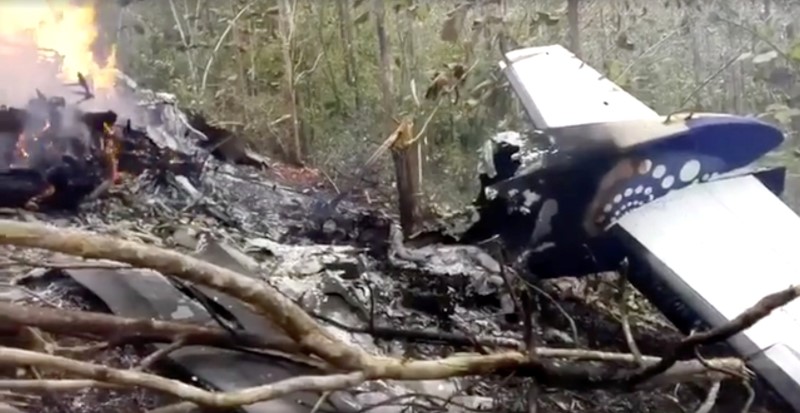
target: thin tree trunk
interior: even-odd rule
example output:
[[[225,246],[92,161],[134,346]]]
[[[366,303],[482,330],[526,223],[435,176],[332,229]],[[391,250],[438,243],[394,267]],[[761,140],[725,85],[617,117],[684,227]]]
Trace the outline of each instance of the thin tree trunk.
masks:
[[[410,146],[399,145],[400,149],[393,148],[392,152],[395,169],[399,203],[400,221],[404,236],[410,236],[416,228],[418,213],[417,199],[418,189],[417,166],[418,160],[416,148],[416,144]],[[391,48],[385,28],[385,9],[383,0],[373,0],[373,11],[375,15],[379,54],[379,79],[382,96],[383,121],[385,126],[385,132],[387,136],[392,133],[395,128],[392,120],[395,109],[394,96],[393,63],[392,59]],[[414,136],[405,136],[400,139],[410,140]]]
[[[296,89],[294,83],[294,68],[292,52],[292,39],[294,35],[294,26],[292,5],[290,4],[290,0],[279,0],[280,11],[279,26],[281,37],[281,45],[284,67],[284,93],[285,103],[291,117],[290,121],[290,143],[287,153],[288,161],[298,166],[302,165],[302,150],[301,137],[298,116]]]
[[[353,26],[350,0],[337,0],[337,8],[339,16],[339,23],[340,35],[342,40],[345,57],[345,74],[347,83],[351,88],[354,94],[355,106],[357,110],[360,108],[360,94],[358,84],[358,71],[355,52],[355,47],[353,37]]]

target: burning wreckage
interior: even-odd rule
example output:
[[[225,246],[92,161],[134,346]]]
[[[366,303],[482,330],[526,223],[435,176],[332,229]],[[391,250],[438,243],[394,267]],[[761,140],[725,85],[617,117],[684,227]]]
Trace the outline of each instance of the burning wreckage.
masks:
[[[4,108],[0,114],[5,168],[0,181],[1,206],[46,210],[52,225],[83,226],[189,252],[199,258],[256,278],[269,274],[265,280],[323,321],[336,336],[373,354],[426,353],[433,347],[404,345],[397,330],[375,326],[375,321],[466,332],[462,343],[444,332],[418,334],[417,339],[471,348],[476,336],[494,345],[522,340],[496,317],[507,297],[500,263],[475,245],[498,236],[514,259],[527,265],[524,272],[537,279],[613,271],[626,260],[629,280],[681,330],[724,324],[764,296],[792,284],[789,239],[799,232],[800,220],[776,196],[783,190],[783,169],[748,169],[751,163],[782,142],[782,133],[756,119],[695,113],[661,117],[558,45],[513,51],[501,65],[538,131],[524,138],[520,132],[504,132],[491,139],[482,153],[481,192],[476,203],[479,218],[465,230],[448,233],[457,241],[409,249],[391,234],[389,218],[345,201],[335,213],[316,217],[320,200],[270,181],[262,171],[232,166],[218,150],[230,136],[195,117],[186,117],[168,96],[142,90],[122,75],[123,86],[140,100],[139,118],[121,119],[113,112],[84,113],[60,99],[39,95],[23,109]],[[170,320],[221,326],[235,337],[272,341],[279,349],[295,345],[264,320],[231,296],[149,271],[126,268],[86,268],[51,265],[16,280],[38,299],[65,309],[87,309],[129,318]],[[316,412],[319,403],[324,411],[403,411],[406,398],[418,398],[421,408],[444,408],[450,411],[497,411],[485,385],[465,381],[382,382],[324,396],[308,392],[240,407],[237,412]],[[280,356],[236,349],[192,345],[168,352],[157,366],[165,375],[218,390],[241,389],[320,371],[316,366]],[[728,342],[787,404],[798,410],[798,338],[786,333],[795,330],[795,308],[790,304]],[[540,318],[539,332],[545,345],[572,346],[589,342],[609,348],[626,347],[616,321],[591,312],[589,325],[613,325],[608,341],[574,328],[574,320],[542,303],[554,316]],[[73,397],[71,411],[143,410],[171,401],[141,390],[133,399],[109,395],[99,388]],[[551,392],[540,397],[554,411],[600,411],[614,402],[604,397],[577,400],[574,393]],[[660,332],[640,341],[641,351],[661,356],[675,336]],[[126,348],[106,356],[129,366],[143,359],[136,349]],[[115,182],[127,179],[130,194],[94,201]],[[642,411],[654,395],[638,395],[628,400],[632,411]],[[61,411],[58,403],[46,400],[33,411]],[[4,301],[31,301],[30,296],[8,293]],[[88,337],[103,325],[85,325]],[[251,153],[236,157],[261,164]],[[36,255],[31,260],[51,261],[61,259]],[[679,398],[697,401],[694,392]],[[730,235],[731,227],[748,234]]]
[[[2,139],[0,154],[4,167],[0,172],[0,207],[59,210],[68,209],[75,210],[84,200],[96,198],[101,190],[118,181],[121,173],[137,176],[146,171],[175,172],[182,176],[196,180],[200,172],[197,160],[167,147],[158,147],[143,130],[133,128],[129,119],[123,124],[117,124],[118,116],[114,111],[96,112],[82,112],[77,105],[68,105],[64,97],[48,97],[37,90],[37,96],[29,101],[25,108],[0,107],[0,132]]]

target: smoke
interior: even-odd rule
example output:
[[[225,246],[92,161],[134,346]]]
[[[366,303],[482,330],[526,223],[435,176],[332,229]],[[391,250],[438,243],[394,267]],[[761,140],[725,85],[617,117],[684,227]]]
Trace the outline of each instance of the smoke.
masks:
[[[66,97],[73,94],[72,88],[67,87],[59,78],[60,74],[60,68],[59,57],[51,52],[39,50],[35,43],[23,36],[1,36],[0,41],[0,55],[5,63],[0,66],[0,102],[9,106],[24,106],[28,100],[34,97],[37,89],[48,95],[60,95]]]
[[[33,98],[37,97],[37,90],[47,96],[62,96],[69,105],[80,102],[80,108],[87,111],[98,111],[113,110],[123,117],[131,117],[135,106],[125,93],[120,93],[113,88],[99,88],[94,84],[98,79],[92,79],[90,73],[82,73],[89,82],[90,90],[95,96],[91,99],[83,101],[86,90],[71,79],[77,78],[77,73],[64,73],[64,58],[55,51],[40,48],[31,32],[9,30],[7,25],[5,29],[0,26],[0,58],[3,62],[0,66],[0,104],[15,107],[23,107]],[[99,24],[101,20],[109,20],[109,7],[93,0],[30,0],[26,1],[0,1],[0,25],[4,19],[2,15],[13,16],[26,15],[37,16],[50,7],[67,5],[80,6],[95,6],[95,31],[97,35],[89,51],[93,54],[95,63],[103,67],[112,54],[113,40],[108,38],[109,24]],[[80,38],[85,33],[63,33],[63,42],[69,42],[70,36]]]

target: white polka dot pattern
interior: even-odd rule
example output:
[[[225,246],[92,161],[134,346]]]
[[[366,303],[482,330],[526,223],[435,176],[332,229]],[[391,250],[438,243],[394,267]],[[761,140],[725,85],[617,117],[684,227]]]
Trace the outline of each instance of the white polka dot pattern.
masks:
[[[666,155],[659,154],[658,159],[643,159],[637,162],[632,176],[628,175],[619,177],[617,182],[612,185],[613,189],[611,193],[606,192],[606,201],[601,203],[602,207],[596,207],[592,220],[599,225],[605,225],[612,224],[627,213],[668,193],[699,182],[705,182],[715,178],[719,175],[714,170],[717,163],[713,158],[684,157],[670,153]],[[710,163],[707,167],[705,162]]]

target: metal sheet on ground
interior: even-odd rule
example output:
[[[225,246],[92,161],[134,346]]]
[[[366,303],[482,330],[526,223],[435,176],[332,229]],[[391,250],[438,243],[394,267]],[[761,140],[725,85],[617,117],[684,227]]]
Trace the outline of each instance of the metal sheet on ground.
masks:
[[[245,330],[251,332],[271,341],[279,341],[285,344],[291,345],[292,341],[267,319],[253,312],[238,300],[226,294],[204,286],[196,286],[198,290],[224,308],[230,313]],[[194,255],[198,258],[247,276],[255,278],[257,275],[234,259],[215,240],[209,240],[204,250]]]
[[[114,314],[127,317],[146,318],[201,323],[213,323],[213,319],[202,306],[198,305],[180,292],[163,275],[151,271],[129,270],[67,270],[67,274],[98,296]],[[182,367],[201,381],[221,390],[240,389],[262,385],[298,375],[319,373],[306,366],[273,357],[247,354],[200,346],[191,346],[174,352],[168,356],[170,361]],[[298,393],[282,398],[242,407],[241,411],[248,413],[271,413],[275,412],[302,413],[310,412],[320,396],[310,393]],[[108,274],[117,271],[121,274]]]

